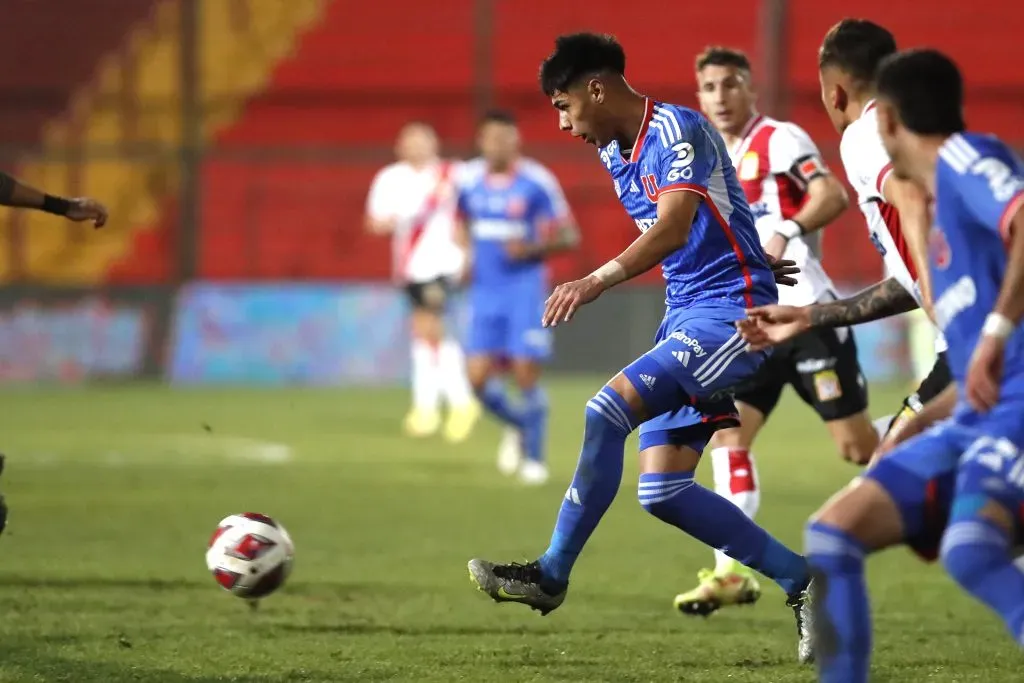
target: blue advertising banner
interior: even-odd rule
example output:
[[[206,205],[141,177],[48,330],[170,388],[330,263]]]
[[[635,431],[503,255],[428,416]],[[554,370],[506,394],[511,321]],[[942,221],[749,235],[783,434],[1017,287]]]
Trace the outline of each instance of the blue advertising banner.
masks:
[[[124,379],[157,375],[169,292],[162,289],[135,289],[103,290],[12,288],[0,289],[0,383],[52,382],[71,383],[97,379]]]
[[[195,284],[186,287],[179,293],[167,375],[175,383],[234,383],[324,385],[351,384],[389,384],[405,380],[409,365],[407,306],[403,296],[392,287],[282,284],[261,286]]]

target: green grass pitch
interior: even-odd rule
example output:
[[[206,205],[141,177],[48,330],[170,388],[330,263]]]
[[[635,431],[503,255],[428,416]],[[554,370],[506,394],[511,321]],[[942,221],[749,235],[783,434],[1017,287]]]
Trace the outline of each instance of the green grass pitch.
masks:
[[[0,682],[427,681],[673,681],[777,683],[814,680],[813,671],[796,665],[793,621],[780,590],[768,584],[760,604],[701,619],[681,617],[670,606],[676,591],[693,586],[696,570],[711,563],[711,552],[644,513],[635,500],[635,439],[629,444],[623,489],[579,562],[566,605],[544,618],[517,605],[496,605],[472,587],[464,565],[470,557],[528,560],[542,551],[576,459],[584,404],[602,381],[598,378],[552,381],[551,485],[525,490],[493,468],[499,428],[483,422],[468,443],[452,448],[438,441],[412,442],[397,429],[407,400],[405,390],[173,390],[151,386],[71,390],[33,389],[0,391],[0,447],[9,457],[1,488],[13,509],[9,530],[0,540]],[[937,566],[925,566],[899,548],[870,561],[870,583],[875,611],[875,680],[896,683],[1022,680],[1020,656],[996,618],[958,592]],[[803,521],[820,503],[849,480],[856,470],[838,461],[816,416],[789,396],[757,448],[763,487],[761,522],[785,542],[800,547]],[[265,512],[281,520],[296,541],[296,567],[289,583],[255,610],[218,588],[204,566],[205,542],[221,517],[245,510]],[[893,410],[903,390],[875,388],[872,403],[876,416]]]

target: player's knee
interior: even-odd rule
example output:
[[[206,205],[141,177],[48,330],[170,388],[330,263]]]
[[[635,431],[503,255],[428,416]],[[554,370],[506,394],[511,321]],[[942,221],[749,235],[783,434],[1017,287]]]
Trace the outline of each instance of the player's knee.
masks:
[[[866,465],[877,447],[879,440],[878,432],[865,412],[848,417],[829,422],[828,426],[836,446],[838,454],[845,461],[859,465]]]
[[[610,434],[627,435],[636,427],[636,422],[628,405],[624,399],[610,387],[605,386],[592,398],[586,403],[585,418],[585,430],[584,439],[601,438]]]
[[[959,521],[949,526],[943,536],[940,551],[941,563],[951,577],[959,584],[968,589],[983,583],[998,566],[1009,558],[1009,541],[1001,532],[992,526],[979,521]]]
[[[692,471],[682,471],[667,473],[648,473],[641,476],[638,486],[638,500],[642,508],[655,517],[668,521],[678,518],[678,509],[680,497],[687,495],[687,491],[695,485]]]
[[[901,541],[903,537],[903,525],[900,511],[893,499],[877,482],[864,478],[856,480],[828,501],[809,519],[811,524],[822,524],[839,531],[862,544],[869,550],[880,549]]]

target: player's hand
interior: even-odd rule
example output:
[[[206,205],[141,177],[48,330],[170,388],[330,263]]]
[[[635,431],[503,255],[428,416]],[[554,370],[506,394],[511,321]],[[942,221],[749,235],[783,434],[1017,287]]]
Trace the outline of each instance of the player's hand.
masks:
[[[930,425],[917,414],[911,417],[903,419],[897,418],[890,429],[883,437],[869,460],[868,467],[872,466],[888,454],[898,445],[921,433]]]
[[[765,253],[768,255],[770,261],[774,260],[776,261],[782,258],[788,244],[788,239],[779,233],[775,233],[764,246]]]
[[[776,305],[770,305],[746,310],[747,318],[737,321],[736,325],[742,337],[747,343],[752,351],[759,351],[786,341],[810,329],[810,315],[808,307],[800,307]]]
[[[554,327],[560,322],[568,322],[580,307],[595,300],[606,288],[605,284],[594,275],[588,275],[586,278],[559,285],[554,290],[545,303],[545,309],[542,316],[542,326],[547,327]]]
[[[774,277],[776,283],[780,285],[793,286],[797,284],[797,279],[790,276],[800,273],[800,268],[797,266],[795,261],[791,260],[778,258],[766,252],[767,258],[772,270]]]
[[[965,386],[965,396],[969,404],[978,412],[986,412],[995,406],[999,398],[1000,387],[1003,371],[1005,341],[989,335],[982,335],[974,351],[968,368]]]
[[[108,211],[104,205],[90,198],[74,198],[69,200],[71,206],[65,217],[75,222],[92,221],[95,228],[99,228],[104,226],[108,217]]]

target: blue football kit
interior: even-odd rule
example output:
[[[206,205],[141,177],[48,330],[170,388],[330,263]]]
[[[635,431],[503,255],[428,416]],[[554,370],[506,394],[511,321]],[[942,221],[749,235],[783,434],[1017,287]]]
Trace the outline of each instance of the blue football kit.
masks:
[[[879,484],[895,502],[901,517],[905,543],[925,557],[940,557],[947,570],[964,588],[1001,615],[1017,641],[1024,644],[1024,573],[1013,566],[1010,551],[1024,519],[1024,458],[1024,334],[1019,325],[1006,340],[998,404],[984,413],[974,409],[959,396],[953,415],[896,447],[862,476]],[[1007,146],[992,136],[966,133],[951,135],[941,146],[936,168],[934,219],[928,242],[935,315],[949,346],[947,356],[953,379],[962,388],[987,315],[993,310],[1006,274],[1010,222],[1024,205],[1024,164]],[[826,524],[812,523],[807,529],[806,552],[813,568],[825,574],[826,593],[820,601],[821,616],[835,636],[831,656],[819,658],[819,681],[858,683],[867,680],[871,641],[869,609],[863,578],[863,559],[869,549],[841,531]],[[1016,516],[1016,532],[1012,538],[978,512],[993,501]]]
[[[625,152],[615,140],[600,150],[600,157],[610,174],[621,203],[642,233],[657,223],[657,199],[666,193],[684,191],[695,193],[702,197],[686,245],[663,260],[662,270],[666,286],[666,312],[648,359],[658,364],[654,372],[649,362],[627,368],[627,376],[642,393],[656,391],[654,381],[678,383],[690,403],[645,422],[640,428],[640,449],[666,444],[691,445],[700,453],[714,428],[737,424],[738,416],[729,390],[752,376],[768,356],[765,352],[750,353],[735,327],[735,321],[745,317],[745,308],[778,302],[778,289],[755,229],[753,219],[723,141],[703,116],[685,107],[658,103],[648,98],[645,122],[631,150]]]
[[[490,172],[484,159],[467,162],[462,170],[459,182],[458,208],[469,234],[473,256],[469,290],[470,319],[465,346],[468,356],[484,356],[504,360],[544,361],[551,355],[552,333],[541,326],[541,318],[548,291],[547,267],[543,261],[514,259],[507,251],[511,243],[539,243],[548,233],[572,222],[572,217],[558,182],[546,168],[531,159],[519,159],[508,172],[498,174]],[[481,403],[498,419],[519,431],[521,447],[528,461],[544,461],[548,404],[544,390],[538,384],[524,390],[519,402],[510,401],[502,381],[493,378],[477,392]]]

